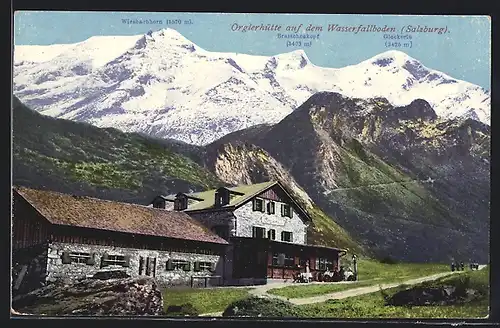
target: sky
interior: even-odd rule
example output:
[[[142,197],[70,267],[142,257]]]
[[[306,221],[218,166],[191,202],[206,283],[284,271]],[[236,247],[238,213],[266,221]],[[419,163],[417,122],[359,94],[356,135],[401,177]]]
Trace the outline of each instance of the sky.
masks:
[[[490,90],[491,59],[491,19],[487,16],[437,16],[324,14],[248,14],[141,12],[81,12],[21,11],[14,14],[14,45],[44,45],[81,42],[93,36],[106,35],[136,35],[165,28],[174,28],[197,45],[209,51],[241,53],[270,56],[303,48],[313,65],[337,68],[355,64],[388,50],[399,50],[418,60],[427,67],[441,71],[457,79],[465,80]],[[240,26],[273,24],[275,28],[267,31],[242,31]],[[296,33],[311,35],[314,39],[291,39],[279,38],[280,34],[288,35]],[[323,30],[305,31],[310,24]],[[328,31],[334,24],[341,30]]]

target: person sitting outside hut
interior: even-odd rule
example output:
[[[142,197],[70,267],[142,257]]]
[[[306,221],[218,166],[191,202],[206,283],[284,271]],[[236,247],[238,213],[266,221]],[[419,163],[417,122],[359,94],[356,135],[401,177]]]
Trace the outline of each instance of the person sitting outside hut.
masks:
[[[312,274],[311,274],[309,266],[309,263],[306,262],[305,266],[305,270],[304,277],[307,283],[308,282],[309,282],[313,280]]]

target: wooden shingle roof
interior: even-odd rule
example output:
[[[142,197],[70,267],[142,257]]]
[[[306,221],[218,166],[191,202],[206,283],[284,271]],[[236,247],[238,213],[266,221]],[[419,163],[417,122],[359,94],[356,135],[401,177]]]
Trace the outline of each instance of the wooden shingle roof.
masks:
[[[155,236],[221,244],[228,244],[225,240],[216,235],[207,228],[184,212],[171,211],[133,204],[105,200],[89,197],[75,196],[51,191],[30,189],[25,187],[14,187],[14,191],[22,197],[52,224],[97,229],[135,234]]]

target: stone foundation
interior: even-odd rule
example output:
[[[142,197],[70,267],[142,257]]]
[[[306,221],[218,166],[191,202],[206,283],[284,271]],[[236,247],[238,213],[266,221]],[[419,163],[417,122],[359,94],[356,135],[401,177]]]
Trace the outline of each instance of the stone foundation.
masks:
[[[77,279],[91,276],[99,271],[116,270],[124,271],[132,277],[146,276],[146,258],[150,258],[152,263],[156,262],[149,275],[156,278],[159,284],[165,287],[182,286],[205,287],[205,280],[200,276],[212,276],[207,282],[207,286],[216,286],[222,284],[223,268],[223,257],[216,255],[189,253],[182,253],[141,249],[125,248],[95,245],[60,243],[51,243],[48,248],[47,280],[52,281],[60,279]],[[92,254],[93,261],[86,263],[64,263],[64,252],[87,254]],[[105,254],[109,256],[120,256],[127,257],[128,264],[103,266]],[[167,270],[167,262],[169,260],[183,260],[190,263],[190,269],[185,271],[181,269]],[[214,268],[213,272],[208,269],[202,269],[195,271],[195,262],[205,262]],[[142,272],[140,275],[140,257],[144,259]],[[222,276],[220,278],[213,276]]]

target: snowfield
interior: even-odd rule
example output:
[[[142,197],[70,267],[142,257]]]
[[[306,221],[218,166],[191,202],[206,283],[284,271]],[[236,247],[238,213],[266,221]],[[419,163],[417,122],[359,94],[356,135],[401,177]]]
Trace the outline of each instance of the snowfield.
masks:
[[[268,57],[242,54],[210,52],[202,49],[173,29],[165,29],[143,35],[129,36],[96,36],[79,43],[47,46],[19,45],[14,48],[14,94],[27,105],[45,115],[90,123],[102,127],[114,127],[127,132],[141,132],[164,138],[171,138],[198,145],[207,144],[229,133],[258,124],[278,122],[309,98],[313,94],[320,91],[335,91],[350,97],[363,98],[384,97],[397,106],[406,105],[418,98],[424,99],[431,104],[439,116],[449,118],[465,115],[490,125],[490,93],[479,86],[453,78],[441,72],[428,68],[401,51],[388,51],[355,65],[339,68],[324,68],[312,64],[304,52],[300,50]]]

